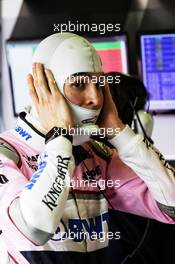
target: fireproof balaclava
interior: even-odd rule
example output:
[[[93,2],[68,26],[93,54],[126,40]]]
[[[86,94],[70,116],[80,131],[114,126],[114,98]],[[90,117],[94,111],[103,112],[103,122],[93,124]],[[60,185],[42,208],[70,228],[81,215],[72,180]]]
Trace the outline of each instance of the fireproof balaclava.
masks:
[[[83,38],[75,34],[66,32],[67,33],[57,33],[50,36],[41,41],[37,47],[34,54],[33,58],[33,62],[38,62],[43,63],[45,67],[51,70],[53,74],[57,84],[61,92],[66,99],[72,111],[74,123],[74,127],[83,129],[83,135],[74,135],[73,140],[73,145],[78,145],[84,142],[89,140],[90,135],[91,131],[97,130],[99,126],[95,125],[95,124],[102,108],[96,110],[84,108],[72,103],[65,97],[64,90],[64,85],[67,78],[70,78],[71,75],[77,73],[85,72],[92,73],[98,73],[103,72],[100,58],[96,51],[90,42]],[[28,115],[28,120],[29,122],[34,120],[38,128],[44,131],[39,122],[37,117],[37,113],[32,106],[32,115]]]
[[[45,67],[51,70],[53,74],[57,84],[61,92],[66,99],[72,111],[74,123],[74,127],[87,127],[95,124],[100,113],[101,109],[96,109],[98,110],[84,108],[72,103],[65,97],[64,90],[64,85],[67,78],[76,73],[86,72],[91,73],[96,73],[103,72],[100,58],[96,51],[90,42],[83,38],[75,34],[66,32],[68,33],[57,33],[50,36],[44,39],[38,46],[35,51],[33,58],[33,62],[38,62],[43,63]]]

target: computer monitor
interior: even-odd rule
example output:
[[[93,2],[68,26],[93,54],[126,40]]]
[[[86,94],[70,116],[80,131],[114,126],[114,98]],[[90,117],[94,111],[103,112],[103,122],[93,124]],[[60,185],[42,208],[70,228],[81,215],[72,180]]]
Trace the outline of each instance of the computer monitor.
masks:
[[[27,74],[31,71],[32,58],[34,51],[41,40],[39,38],[34,40],[7,40],[6,45],[7,59],[10,76],[13,103],[14,115],[16,116],[22,111],[23,111],[26,106],[31,104],[31,100],[28,94],[28,90],[26,78]],[[108,37],[101,37],[91,38],[90,40],[97,51],[100,55],[102,60],[103,66],[105,72],[114,71],[128,73],[128,67],[127,44],[127,35],[120,35],[122,36]]]
[[[128,73],[129,69],[128,56],[128,46],[127,35],[123,34],[124,35],[113,36],[103,37],[101,36],[93,38],[88,38],[89,40],[93,45],[95,49],[96,49],[100,56],[102,61],[103,67],[104,72],[108,72],[115,71],[123,73]]]
[[[39,39],[37,40],[7,40],[6,45],[7,60],[10,76],[11,87],[13,104],[14,115],[16,116],[22,111],[23,111],[26,106],[31,103],[31,100],[29,95],[28,94],[27,80],[26,79],[27,74],[31,72],[32,58],[34,52],[36,48],[40,41]]]
[[[162,34],[154,33],[149,34],[147,33],[141,33],[139,36],[140,40],[141,62],[141,68],[143,81],[150,94],[150,110],[157,111],[166,111],[175,110],[175,33],[160,33]]]

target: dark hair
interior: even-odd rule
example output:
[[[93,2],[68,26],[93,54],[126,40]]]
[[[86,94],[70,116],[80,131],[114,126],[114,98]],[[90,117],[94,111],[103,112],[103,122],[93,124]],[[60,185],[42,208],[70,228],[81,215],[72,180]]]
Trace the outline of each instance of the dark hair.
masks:
[[[108,76],[112,76],[113,82],[108,82],[109,86],[114,102],[116,105],[118,112],[119,116],[124,124],[126,124],[131,125],[134,115],[134,111],[132,105],[134,105],[135,112],[139,110],[144,109],[146,103],[149,99],[149,94],[144,85],[142,81],[135,77],[127,75],[117,72],[110,72],[105,75]],[[117,76],[120,76],[120,83],[116,83]]]

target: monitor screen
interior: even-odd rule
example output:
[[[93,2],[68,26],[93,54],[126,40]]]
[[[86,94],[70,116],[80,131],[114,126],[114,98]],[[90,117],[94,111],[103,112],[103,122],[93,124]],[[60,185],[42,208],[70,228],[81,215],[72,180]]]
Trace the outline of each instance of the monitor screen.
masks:
[[[26,106],[31,104],[31,100],[29,94],[28,96],[28,91],[26,77],[29,72],[31,72],[32,57],[35,49],[41,40],[37,39],[38,40],[8,40],[6,44],[7,58],[10,76],[11,85],[12,91],[13,104],[14,114],[16,116],[22,111],[23,111]],[[103,66],[105,72],[114,71],[128,73],[128,68],[127,45],[127,37],[124,35],[120,36],[110,37],[100,37],[89,39],[92,43],[100,55],[102,60]]]
[[[9,69],[10,77],[12,92],[13,103],[14,115],[17,116],[20,112],[24,110],[24,107],[28,105],[31,101],[29,96],[28,93],[27,83],[26,78],[27,74],[31,72],[32,58],[34,52],[36,48],[40,41],[41,40],[8,40],[6,44],[7,60]]]
[[[150,110],[156,110],[160,111],[173,110],[175,109],[175,34],[165,33],[167,34],[141,34],[140,37],[141,59],[141,64],[143,81],[150,94]]]
[[[127,51],[128,47],[127,40],[127,36],[125,35],[119,35],[121,36],[100,37],[92,38],[88,38],[89,40],[93,45],[99,54],[101,58],[103,66],[103,69],[105,73],[109,72],[114,71],[125,73],[128,73],[128,53]]]

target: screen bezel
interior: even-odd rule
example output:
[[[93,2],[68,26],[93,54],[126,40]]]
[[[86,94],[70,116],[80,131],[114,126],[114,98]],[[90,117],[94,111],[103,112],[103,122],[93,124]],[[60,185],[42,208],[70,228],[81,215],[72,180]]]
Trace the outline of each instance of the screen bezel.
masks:
[[[18,117],[19,113],[17,111],[17,102],[15,100],[15,88],[13,84],[13,79],[11,67],[10,62],[8,56],[8,45],[11,44],[18,42],[21,43],[26,43],[35,41],[39,43],[40,41],[41,43],[42,38],[31,38],[21,39],[9,38],[11,39],[6,39],[5,44],[5,49],[7,65],[9,74],[10,87],[11,93],[13,113],[15,117]]]

